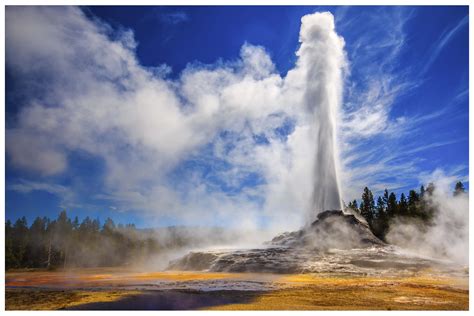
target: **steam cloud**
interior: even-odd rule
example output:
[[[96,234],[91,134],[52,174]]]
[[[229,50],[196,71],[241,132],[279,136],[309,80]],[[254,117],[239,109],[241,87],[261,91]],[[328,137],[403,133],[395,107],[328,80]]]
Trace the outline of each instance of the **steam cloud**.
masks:
[[[435,215],[432,226],[422,227],[416,222],[397,221],[391,224],[389,232],[386,237],[389,242],[395,244],[419,254],[431,257],[444,259],[464,265],[467,265],[469,260],[469,197],[467,193],[453,196],[452,189],[453,178],[446,176],[440,171],[436,170],[431,176],[429,180],[433,182],[436,188],[431,196],[428,196],[428,204],[435,209]]]
[[[190,63],[176,79],[167,78],[170,69],[166,64],[153,69],[142,66],[136,58],[133,32],[129,30],[114,30],[105,23],[87,18],[80,9],[71,7],[8,7],[6,15],[6,68],[14,75],[24,97],[18,115],[8,124],[6,132],[6,148],[8,160],[13,166],[36,175],[39,182],[48,182],[51,176],[74,172],[74,166],[68,162],[73,154],[84,153],[101,162],[105,168],[95,181],[99,193],[90,198],[107,202],[119,211],[138,210],[153,226],[164,217],[175,218],[185,225],[226,223],[251,229],[264,215],[267,225],[278,231],[300,227],[317,210],[341,208],[337,173],[338,165],[334,129],[341,97],[341,72],[345,64],[344,41],[335,33],[333,16],[327,12],[303,16],[296,65],[284,78],[277,72],[269,54],[262,47],[244,43],[238,59],[204,66]],[[78,176],[63,205],[76,205],[90,184]],[[211,164],[212,176],[207,176],[198,169],[187,170],[186,176],[176,177],[171,176],[186,161]],[[260,185],[247,187],[243,184],[249,175],[258,175],[262,180]],[[240,193],[230,194],[208,179],[217,179]],[[291,130],[286,137],[281,137],[278,130],[284,128]],[[313,176],[308,176],[309,170],[314,170]]]

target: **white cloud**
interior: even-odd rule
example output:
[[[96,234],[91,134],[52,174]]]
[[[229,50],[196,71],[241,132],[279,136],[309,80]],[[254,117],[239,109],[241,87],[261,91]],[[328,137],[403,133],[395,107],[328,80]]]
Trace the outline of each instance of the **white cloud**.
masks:
[[[62,172],[67,168],[66,155],[49,142],[43,137],[39,136],[32,138],[30,133],[20,129],[12,129],[8,131],[8,136],[6,139],[6,146],[11,156],[14,157],[14,165],[21,168],[26,168],[38,172],[43,175],[50,175]]]
[[[414,16],[412,9],[402,8],[385,8],[381,7],[372,9],[372,14],[360,14],[347,21],[341,21],[342,33],[348,28],[359,37],[348,47],[350,66],[345,81],[344,105],[340,124],[341,130],[339,141],[341,149],[341,183],[345,201],[359,198],[363,188],[367,186],[378,193],[384,189],[395,190],[418,184],[416,177],[423,169],[423,160],[412,155],[432,148],[451,144],[459,140],[449,139],[447,134],[443,138],[413,137],[422,132],[420,129],[424,124],[436,122],[449,113],[449,118],[453,118],[453,104],[457,102],[456,98],[449,104],[445,104],[442,109],[431,113],[417,114],[413,112],[406,114],[396,114],[394,107],[402,96],[406,96],[424,83],[412,66],[401,68],[400,57],[404,52],[407,35],[404,27]],[[343,11],[341,15],[346,15],[348,9]]]
[[[85,152],[104,160],[106,169],[103,179],[96,179],[102,186],[102,192],[97,193],[96,198],[110,200],[117,209],[142,211],[149,218],[174,217],[188,223],[217,223],[225,221],[234,225],[251,225],[263,213],[274,226],[289,228],[299,226],[310,208],[313,178],[307,171],[313,169],[315,146],[313,138],[314,122],[307,116],[308,76],[313,72],[310,85],[319,86],[312,102],[340,102],[342,90],[340,85],[341,71],[344,66],[343,41],[335,34],[333,18],[330,13],[303,16],[297,65],[284,77],[279,76],[267,51],[262,47],[244,43],[238,60],[208,65],[190,64],[176,80],[166,79],[167,68],[158,71],[140,66],[134,51],[136,44],[130,30],[120,30],[118,35],[106,24],[88,19],[79,9],[70,7],[8,7],[6,15],[6,43],[7,67],[28,87],[41,92],[32,96],[21,108],[16,121],[6,130],[8,158],[14,166],[44,175],[67,174],[69,154],[76,152]],[[185,178],[169,180],[170,174],[185,161],[199,156],[208,158],[207,164],[214,176],[238,189],[246,175],[254,173],[263,179],[263,183],[245,188],[238,195],[223,191],[201,173],[187,171]],[[276,131],[289,122],[294,126],[286,139]],[[229,167],[219,169],[212,167],[214,161],[224,161]],[[257,143],[255,136],[266,138],[266,143]]]

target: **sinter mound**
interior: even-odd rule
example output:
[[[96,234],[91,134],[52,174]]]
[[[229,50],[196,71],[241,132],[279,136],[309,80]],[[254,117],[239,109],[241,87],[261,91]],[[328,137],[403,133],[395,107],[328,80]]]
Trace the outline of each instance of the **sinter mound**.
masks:
[[[365,221],[354,214],[347,213],[340,210],[324,211],[318,215],[316,221],[298,231],[284,233],[267,242],[263,248],[239,250],[231,250],[192,252],[181,258],[171,262],[168,269],[173,270],[189,270],[225,272],[258,272],[281,273],[328,272],[333,272],[336,268],[337,272],[367,273],[365,265],[369,263],[370,268],[393,269],[416,269],[426,267],[430,264],[426,260],[409,258],[397,254],[388,246],[373,234]]]
[[[340,249],[348,249],[365,247],[377,245],[384,245],[384,243],[373,234],[365,220],[357,217],[353,214],[348,214],[340,210],[324,211],[317,216],[317,220],[307,227],[295,232],[288,233],[284,233],[272,239],[270,244],[280,246],[313,248],[311,249],[325,250],[333,248]]]

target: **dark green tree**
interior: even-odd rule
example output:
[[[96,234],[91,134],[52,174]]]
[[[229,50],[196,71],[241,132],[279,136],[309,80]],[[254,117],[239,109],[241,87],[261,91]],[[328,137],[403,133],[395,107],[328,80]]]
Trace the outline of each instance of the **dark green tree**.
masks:
[[[377,212],[377,216],[378,218],[385,213],[385,208],[386,210],[385,203],[382,197],[379,196],[377,200],[377,204],[376,208]]]
[[[79,227],[79,220],[77,216],[76,215],[72,223],[72,228],[73,230],[77,230]]]
[[[385,189],[384,192],[383,197],[382,199],[385,206],[386,208],[388,205],[389,197],[389,193],[387,189]]]
[[[386,209],[386,205],[383,198],[379,196],[377,200],[377,204],[376,208],[377,212],[377,216],[373,223],[372,228],[374,235],[375,235],[382,240],[385,240],[385,236],[388,230],[388,217]]]
[[[375,204],[372,192],[367,188],[369,187],[365,187],[362,195],[362,199],[360,211],[362,216],[366,219],[370,226],[374,218],[375,208]]]
[[[357,200],[353,200],[351,203],[350,201],[348,207],[352,209],[357,212],[359,212]]]
[[[42,267],[46,266],[47,259],[46,254],[47,254],[46,247],[46,235],[47,219],[45,218],[37,217],[29,229],[29,238],[27,250],[28,266],[33,267]]]
[[[55,247],[60,253],[60,260],[63,264],[64,267],[66,267],[68,263],[68,257],[72,249],[71,248],[72,234],[73,226],[71,221],[68,217],[66,211],[63,210],[59,215],[56,221],[55,233],[53,238]]]
[[[407,216],[408,214],[408,204],[404,193],[402,193],[400,197],[400,200],[398,204],[398,215],[401,216]]]
[[[408,199],[408,215],[415,217],[419,217],[420,215],[418,211],[419,206],[420,202],[420,197],[418,193],[414,190],[410,190],[409,192]]]
[[[10,220],[7,220],[5,224],[5,263],[6,269],[9,269],[14,268],[20,266],[20,263],[16,257],[16,253],[13,245],[14,241],[14,234],[12,225]]]
[[[454,192],[453,193],[454,196],[457,196],[462,194],[465,193],[465,188],[462,182],[460,181],[456,183]]]
[[[23,216],[22,218],[18,219],[15,223],[13,227],[13,234],[12,243],[13,251],[18,262],[19,267],[27,267],[27,250],[29,238],[29,232],[26,218]]]
[[[421,185],[420,190],[420,199],[423,199],[425,194],[425,189],[423,185]]]
[[[114,222],[111,218],[107,218],[103,226],[103,227],[102,231],[108,233],[112,233],[115,229],[116,227]]]
[[[387,206],[387,215],[389,219],[392,218],[397,215],[397,199],[395,193],[391,192],[388,199]]]

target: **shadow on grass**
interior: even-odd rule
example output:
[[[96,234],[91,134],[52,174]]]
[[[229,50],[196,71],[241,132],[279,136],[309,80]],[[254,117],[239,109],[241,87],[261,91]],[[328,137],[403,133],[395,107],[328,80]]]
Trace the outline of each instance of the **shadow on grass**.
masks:
[[[248,303],[254,298],[263,293],[256,291],[211,291],[207,292],[186,290],[176,291],[178,290],[170,290],[168,291],[147,291],[141,294],[136,294],[111,302],[100,302],[83,304],[67,308],[67,310],[184,310],[205,309],[208,307],[230,304],[243,303]]]

